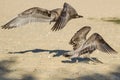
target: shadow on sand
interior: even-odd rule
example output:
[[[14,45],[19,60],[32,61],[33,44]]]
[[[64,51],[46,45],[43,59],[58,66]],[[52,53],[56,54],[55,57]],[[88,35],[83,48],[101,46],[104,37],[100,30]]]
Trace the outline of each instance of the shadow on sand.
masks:
[[[95,73],[91,75],[83,76],[82,77],[73,78],[73,79],[63,79],[63,80],[120,80],[120,73],[119,72],[114,72],[115,74],[111,74],[110,72],[108,75],[102,75],[102,74]],[[116,75],[117,74],[117,75]]]
[[[10,68],[15,65],[16,61],[17,63],[16,57],[12,57],[4,60],[2,60],[0,62],[0,80],[36,80],[34,76],[30,74],[26,74],[22,75],[21,79],[14,78],[10,78],[7,76],[5,75],[8,75],[16,71]]]
[[[49,52],[50,54],[53,53],[57,53],[52,57],[58,57],[62,55],[67,52],[69,52],[69,50],[51,50],[39,49],[35,49],[31,50],[28,50],[15,52],[9,52],[7,53],[14,54],[23,54],[29,52],[36,53],[45,52]]]
[[[54,57],[58,57],[62,55],[65,55],[63,54],[70,51],[68,50],[57,50],[59,49],[55,50],[51,50],[41,49],[34,49],[32,50],[28,50],[15,52],[9,52],[7,53],[14,54],[24,54],[30,52],[34,53],[47,52],[51,54],[52,53],[56,53],[56,54],[52,56]],[[63,60],[62,63],[75,63],[76,61],[80,62],[89,63],[87,62],[92,61],[88,58],[74,58],[70,60]],[[101,61],[96,58],[93,57],[92,59],[97,62],[99,63],[103,63]]]
[[[89,75],[87,75],[79,77],[73,78],[67,78],[62,80],[120,80],[120,66],[118,67],[117,67],[115,71],[111,72],[107,73],[109,74],[103,75],[105,74],[96,73]]]
[[[79,57],[80,58],[73,58],[70,60],[64,60],[61,62],[66,63],[74,63],[79,62],[88,63],[92,60],[90,59],[94,60],[92,62],[94,61],[95,63],[99,63],[103,64],[103,62],[102,62],[96,58],[94,57],[90,58],[92,59],[87,58],[83,58]]]

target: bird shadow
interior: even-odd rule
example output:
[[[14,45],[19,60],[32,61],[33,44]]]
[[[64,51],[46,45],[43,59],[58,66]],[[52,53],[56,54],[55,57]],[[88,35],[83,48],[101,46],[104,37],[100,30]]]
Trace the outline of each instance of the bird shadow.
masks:
[[[15,52],[9,52],[7,53],[14,54],[22,54],[30,52],[35,53],[48,52],[49,54],[53,53],[57,53],[56,54],[52,56],[54,57],[58,57],[62,55],[67,52],[69,52],[69,50],[62,50],[58,49],[54,50],[40,49],[34,49],[32,50],[27,50]]]
[[[76,63],[76,62],[89,63],[90,61],[92,61],[93,63],[100,63],[103,64],[103,62],[101,61],[100,60],[94,57],[91,57],[91,59],[90,58],[82,58],[82,57],[79,57],[79,58],[73,58],[69,60],[63,60],[62,63]],[[91,60],[92,59],[92,60]]]

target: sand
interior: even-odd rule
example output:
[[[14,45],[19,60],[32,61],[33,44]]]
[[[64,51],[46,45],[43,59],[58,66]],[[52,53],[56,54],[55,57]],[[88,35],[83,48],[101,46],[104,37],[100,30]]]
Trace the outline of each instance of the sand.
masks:
[[[50,30],[53,25],[53,24],[49,25],[49,23],[32,23],[15,29],[7,30],[0,29],[0,80],[120,80],[120,53],[119,55],[120,49],[120,24],[116,24],[112,22],[109,22],[100,20],[100,18],[115,17],[116,17],[120,18],[120,14],[119,5],[120,1],[118,0],[74,0],[76,1],[70,0],[52,0],[50,3],[50,0],[0,0],[0,25],[4,24],[15,17],[20,13],[25,10],[32,7],[39,7],[48,9],[52,9],[60,7],[62,7],[64,2],[68,2],[70,4],[76,9],[78,13],[84,16],[84,18],[82,19],[78,19],[72,20],[67,24],[65,28],[60,31],[56,32],[53,32]],[[85,25],[88,25],[92,27],[92,29],[88,35],[88,38],[92,33],[97,32],[102,35],[105,40],[119,53],[117,54],[113,54],[109,55],[105,53],[99,51],[97,50],[90,56],[96,58],[103,62],[103,64],[98,63],[94,64],[95,63],[90,63],[89,64],[87,60],[81,58],[77,64],[69,59],[62,56],[63,53],[72,50],[72,46],[68,44],[69,41],[76,31],[78,30]]]

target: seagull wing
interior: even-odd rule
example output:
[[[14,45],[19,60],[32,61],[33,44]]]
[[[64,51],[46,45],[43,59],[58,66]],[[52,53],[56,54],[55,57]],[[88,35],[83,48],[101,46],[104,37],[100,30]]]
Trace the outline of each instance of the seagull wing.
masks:
[[[79,43],[83,44],[82,43],[86,40],[87,33],[88,34],[91,29],[91,27],[87,26],[85,26],[83,27],[76,32],[71,39],[69,43],[69,44],[74,45],[78,44]]]
[[[82,48],[80,52],[81,54],[85,53],[90,52],[90,53],[97,49],[103,52],[111,54],[109,53],[118,53],[105,41],[102,37],[102,36],[97,33],[94,33],[94,34],[90,36],[86,42],[84,43]]]
[[[21,13],[15,18],[10,21],[1,27],[4,29],[9,29],[21,26],[32,22],[40,22],[51,21],[52,19],[50,16],[50,14],[48,10],[36,7],[32,8],[31,8]]]
[[[81,46],[83,47],[80,47],[77,49],[73,51],[67,53],[65,54],[71,58],[77,57],[83,54],[90,53],[91,53],[97,49],[101,51],[109,54],[116,53],[117,53],[104,39],[97,33],[95,33],[91,35],[88,39],[89,40],[85,40],[87,41]]]
[[[68,7],[66,5],[65,3],[62,11],[56,22],[52,28],[51,29],[52,31],[56,31],[61,29],[64,28],[67,23],[70,19],[70,16],[68,11]]]

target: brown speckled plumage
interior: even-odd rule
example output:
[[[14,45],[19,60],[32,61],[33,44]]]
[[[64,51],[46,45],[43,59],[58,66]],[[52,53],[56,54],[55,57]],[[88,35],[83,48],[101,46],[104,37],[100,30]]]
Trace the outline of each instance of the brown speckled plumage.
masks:
[[[28,9],[19,14],[18,15],[18,16],[10,21],[4,25],[3,24],[2,29],[10,29],[22,26],[29,23],[34,22],[47,22],[54,21],[55,22],[58,18],[62,10],[61,8],[57,8],[52,10],[49,10],[37,7],[33,7],[33,8]]]
[[[78,14],[74,8],[70,5],[68,3],[64,3],[62,11],[59,17],[54,25],[51,29],[53,31],[57,31],[63,29],[69,20],[77,18],[81,18],[84,16],[78,15]]]
[[[90,54],[96,50],[97,49],[100,51],[110,54],[113,53],[117,53],[107,42],[103,39],[101,35],[97,33],[93,33],[88,39],[85,39],[87,34],[90,30],[90,27],[88,31],[86,27],[86,30],[84,26],[82,29],[81,29],[76,33],[75,34],[72,38],[70,42],[70,44],[75,45],[75,44],[79,46],[79,47],[78,47],[74,50],[70,52],[64,54],[68,56],[69,54],[69,57],[74,58],[75,57],[79,57],[81,55],[86,54]],[[79,45],[79,43],[78,45],[79,41],[82,40],[83,39],[85,40]],[[83,38],[81,39],[80,39],[81,38],[78,36],[83,36]],[[87,33],[83,35],[81,32],[83,31],[83,33]],[[77,38],[80,40],[79,40],[74,39]],[[74,49],[74,46],[73,47]]]

